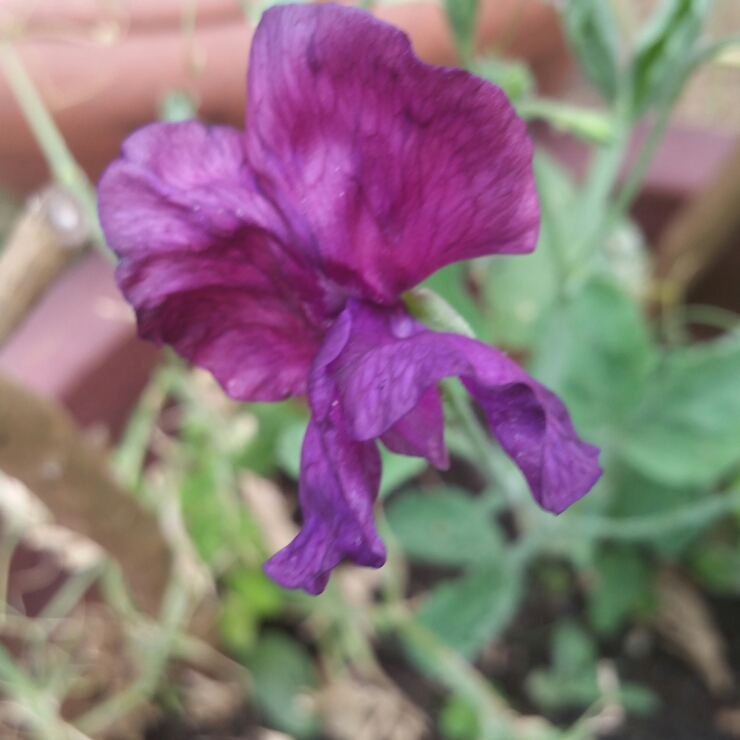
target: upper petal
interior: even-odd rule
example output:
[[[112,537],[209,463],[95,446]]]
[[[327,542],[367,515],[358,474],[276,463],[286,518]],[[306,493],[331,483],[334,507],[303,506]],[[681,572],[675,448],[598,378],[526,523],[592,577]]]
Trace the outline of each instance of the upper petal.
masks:
[[[297,239],[273,205],[260,192],[245,160],[243,134],[225,127],[208,127],[193,121],[176,124],[153,124],[133,134],[124,144],[121,157],[108,168],[99,185],[100,218],[108,243],[121,259],[117,271],[117,282],[137,313],[140,334],[159,343],[171,343],[180,354],[211,371],[231,396],[246,400],[275,400],[304,391],[310,364],[322,340],[324,316],[336,312],[337,295],[320,283],[315,269],[293,246]]]
[[[247,143],[249,161],[260,176],[260,182],[297,231],[304,229],[303,237],[326,275],[358,297],[391,304],[401,293],[441,267],[455,261],[498,252],[530,252],[536,244],[539,214],[531,167],[532,147],[523,124],[500,89],[461,70],[427,66],[414,56],[407,35],[360,10],[332,5],[291,5],[267,9],[256,32],[251,51],[248,86]]]

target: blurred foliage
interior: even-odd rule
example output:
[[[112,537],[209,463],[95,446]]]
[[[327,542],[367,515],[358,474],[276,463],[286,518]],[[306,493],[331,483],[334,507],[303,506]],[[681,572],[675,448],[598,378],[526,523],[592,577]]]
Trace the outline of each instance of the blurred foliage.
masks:
[[[556,710],[568,707],[588,707],[597,701],[603,693],[603,688],[599,686],[596,644],[580,625],[572,621],[564,620],[555,625],[552,636],[551,667],[544,669],[537,669],[531,672],[527,681],[527,690],[535,702],[545,709]],[[659,704],[659,699],[649,690],[634,683],[623,682],[612,699],[628,711],[640,714],[653,713]],[[611,666],[605,666],[607,670],[612,670]]]
[[[320,733],[319,719],[310,702],[301,701],[301,696],[317,686],[318,680],[311,657],[305,648],[296,640],[280,632],[266,631],[255,646],[247,662],[255,682],[255,697],[266,718],[273,726],[301,740],[314,737]]]
[[[0,253],[3,247],[16,219],[20,215],[21,209],[21,204],[20,200],[0,185]]]
[[[565,5],[563,19],[568,38],[583,71],[593,84],[610,103],[616,98],[619,79],[618,61],[619,41],[617,28],[610,5],[609,0],[568,0]]]
[[[472,333],[511,352],[564,400],[581,435],[601,448],[604,477],[589,495],[557,519],[537,509],[519,472],[482,428],[453,383],[442,385],[453,470],[447,475],[428,470],[425,461],[383,451],[382,497],[388,497],[380,527],[389,547],[389,562],[378,575],[343,570],[319,598],[285,591],[264,577],[261,566],[280,536],[295,529],[300,452],[309,411],[301,398],[274,404],[241,404],[228,400],[208,374],[190,369],[170,354],[151,382],[113,458],[114,473],[139,501],[159,512],[164,526],[185,525],[172,544],[201,566],[219,590],[218,630],[222,645],[251,675],[249,698],[266,724],[300,739],[322,735],[320,690],[351,675],[373,682],[384,675],[373,648],[381,639],[401,646],[409,664],[446,689],[438,731],[451,740],[590,738],[589,716],[615,705],[635,714],[655,711],[659,700],[646,688],[621,680],[614,664],[600,659],[601,641],[615,641],[632,622],[649,622],[656,608],[656,576],[666,562],[682,562],[708,590],[740,595],[740,488],[740,336],[731,330],[708,342],[693,342],[681,305],[649,305],[655,294],[647,248],[628,211],[682,83],[714,50],[701,45],[707,0],[664,0],[631,42],[619,31],[609,0],[568,0],[563,7],[565,30],[578,62],[604,100],[601,108],[581,108],[538,97],[532,73],[522,64],[474,47],[478,0],[447,0],[444,4],[463,65],[502,87],[523,118],[544,120],[587,141],[593,149],[589,171],[580,183],[544,150],[535,152],[534,167],[542,214],[538,247],[532,255],[486,257],[444,268],[404,298],[411,311],[437,330]],[[527,735],[501,692],[476,668],[476,662],[511,626],[535,589],[556,601],[576,596],[583,608],[547,625],[549,659],[531,668],[524,687],[542,712],[584,711],[583,719],[564,731],[546,722]],[[183,650],[185,613],[168,621],[166,612],[151,630],[162,638],[132,704],[153,696],[163,681],[167,657],[193,654]],[[51,695],[18,670],[11,656],[0,651],[0,676],[12,696],[47,700]],[[160,118],[177,122],[197,115],[197,102],[181,91],[170,91],[162,100]],[[244,496],[245,476],[273,479],[284,489],[273,502],[263,490],[264,510]],[[649,131],[626,183],[618,178],[634,126],[642,119]],[[34,726],[38,737],[55,737],[56,708]],[[253,20],[271,3],[242,3]],[[417,584],[414,573],[433,575]]]

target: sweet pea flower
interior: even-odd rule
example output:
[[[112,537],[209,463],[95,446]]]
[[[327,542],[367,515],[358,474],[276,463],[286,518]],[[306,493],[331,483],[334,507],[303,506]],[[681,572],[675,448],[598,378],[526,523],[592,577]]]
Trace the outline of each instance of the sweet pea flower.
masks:
[[[279,6],[266,11],[254,35],[249,66],[246,132],[193,122],[151,124],[130,136],[99,185],[100,218],[108,243],[120,258],[116,276],[121,290],[136,310],[141,337],[172,346],[183,356],[212,373],[232,398],[247,401],[275,401],[306,392],[312,414],[302,448],[299,496],[305,522],[296,539],[266,563],[266,572],[282,585],[316,594],[324,590],[332,569],[346,557],[360,565],[379,567],[387,556],[372,519],[382,469],[377,440],[396,453],[422,456],[439,469],[448,466],[438,381],[456,375],[483,409],[493,435],[522,471],[539,505],[557,514],[586,493],[600,475],[597,449],[578,439],[563,403],[498,349],[462,335],[432,331],[409,314],[400,296],[438,269],[453,262],[492,254],[531,252],[538,237],[539,211],[531,165],[532,144],[502,90],[461,70],[429,66],[417,59],[405,34],[358,9],[324,4]]]

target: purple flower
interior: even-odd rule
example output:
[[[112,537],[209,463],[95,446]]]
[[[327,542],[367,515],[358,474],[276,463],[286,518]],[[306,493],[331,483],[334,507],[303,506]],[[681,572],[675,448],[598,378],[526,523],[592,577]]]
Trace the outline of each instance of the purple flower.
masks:
[[[409,315],[399,296],[438,269],[455,261],[496,253],[527,253],[535,247],[540,215],[531,168],[532,144],[502,90],[463,71],[429,66],[415,58],[406,35],[361,11],[332,5],[276,7],[266,12],[254,36],[249,70],[246,132],[194,122],[150,125],[132,135],[99,184],[100,216],[107,239],[120,258],[117,282],[136,310],[141,337],[173,345],[180,354],[211,371],[233,399],[268,402],[307,392],[312,414],[302,449],[300,493],[305,525],[294,541],[265,564],[268,574],[283,585],[321,593],[332,570],[343,558],[378,568],[386,553],[372,521],[381,468],[376,439],[397,453],[422,456],[443,469],[448,462],[437,381],[456,375],[483,408],[496,439],[522,470],[540,506],[557,513],[586,493],[600,475],[597,449],[578,440],[563,404],[499,350],[460,335],[433,332]]]

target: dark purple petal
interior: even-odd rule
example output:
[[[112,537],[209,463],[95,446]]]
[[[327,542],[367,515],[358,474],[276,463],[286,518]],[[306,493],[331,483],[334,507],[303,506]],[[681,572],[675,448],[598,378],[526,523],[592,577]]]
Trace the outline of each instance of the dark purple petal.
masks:
[[[463,71],[425,65],[414,56],[407,36],[360,10],[332,5],[276,6],[265,12],[253,39],[248,82],[247,145],[249,162],[259,175],[259,182],[321,265],[322,272],[357,298],[392,304],[400,294],[446,264],[486,254],[530,252],[535,246],[539,213],[531,167],[532,147],[523,124],[500,89]]]
[[[437,389],[432,385],[424,393],[416,406],[380,436],[381,441],[390,451],[400,454],[426,458],[431,464],[439,469],[447,469],[449,465],[449,458],[444,439],[444,418],[442,405]]]
[[[556,395],[535,381],[512,360],[488,345],[456,335],[445,335],[449,344],[465,355],[471,365],[472,372],[463,374],[461,378],[467,389],[482,406],[490,426],[502,447],[522,471],[538,503],[544,508],[555,513],[560,513],[590,490],[603,472],[598,464],[599,448],[582,441],[575,432],[566,407]]]
[[[418,406],[425,394],[443,377],[458,376],[483,407],[492,430],[504,449],[522,470],[537,501],[549,511],[560,512],[587,492],[599,477],[598,449],[581,441],[575,432],[563,403],[504,354],[486,344],[455,334],[432,332],[408,316],[402,306],[386,309],[350,301],[345,312],[352,322],[345,348],[323,367],[313,366],[308,396],[312,404],[316,374],[323,376],[325,384],[334,382],[351,437],[367,441],[383,435]],[[424,429],[417,427],[416,432],[421,435]]]
[[[299,534],[290,544],[267,561],[264,567],[268,576],[287,588],[302,588],[312,594],[322,593],[332,569],[346,557],[360,565],[379,567],[385,562],[386,551],[374,527],[373,507],[379,488],[381,468],[380,458],[375,442],[358,442],[349,438],[339,407],[335,405],[323,422],[310,421],[302,447],[299,497],[304,518],[304,524]]]
[[[343,297],[322,285],[313,265],[282,245],[296,238],[270,202],[261,194],[245,161],[243,134],[225,127],[207,127],[194,121],[177,124],[155,124],[138,131],[124,143],[122,157],[109,167],[99,185],[100,216],[106,239],[121,259],[117,272],[118,285],[137,311],[140,335],[159,343],[171,343],[180,354],[211,371],[232,397],[247,400],[275,400],[304,391],[311,362],[322,341],[327,316],[337,313]]]

